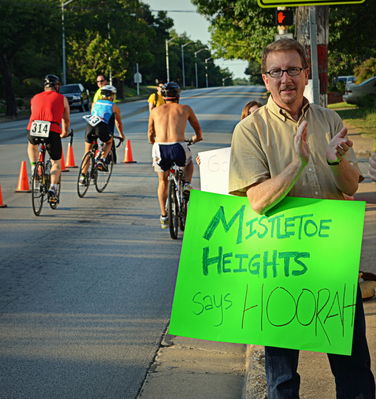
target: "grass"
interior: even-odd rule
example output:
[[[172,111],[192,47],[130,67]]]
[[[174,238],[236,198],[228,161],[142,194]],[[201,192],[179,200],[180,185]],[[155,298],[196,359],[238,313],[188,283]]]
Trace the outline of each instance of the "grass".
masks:
[[[341,103],[331,104],[327,107],[334,110],[338,113],[341,118],[357,131],[357,133],[373,138],[376,142],[376,107],[360,107],[342,102]]]
[[[156,91],[156,86],[141,86],[140,84],[139,90],[140,96],[150,95],[151,94]],[[128,87],[124,87],[125,100],[126,99],[130,97],[136,97],[137,95],[137,89],[133,87],[132,88]]]

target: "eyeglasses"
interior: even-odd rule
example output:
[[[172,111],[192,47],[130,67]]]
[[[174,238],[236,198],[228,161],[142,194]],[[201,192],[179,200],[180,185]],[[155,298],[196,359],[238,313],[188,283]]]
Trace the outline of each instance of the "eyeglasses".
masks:
[[[97,80],[96,82],[98,83],[99,82],[104,82],[106,80]]]
[[[271,76],[273,78],[280,78],[282,77],[284,72],[288,72],[286,73],[290,76],[298,76],[304,68],[300,67],[291,67],[287,69],[273,69],[265,73]]]

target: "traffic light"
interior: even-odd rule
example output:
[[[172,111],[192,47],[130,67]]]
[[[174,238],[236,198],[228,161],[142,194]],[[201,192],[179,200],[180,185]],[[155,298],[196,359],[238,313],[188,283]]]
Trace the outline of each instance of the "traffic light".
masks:
[[[293,17],[293,11],[291,10],[278,10],[278,8],[275,12],[275,21],[276,25],[283,26],[290,26],[294,24]]]

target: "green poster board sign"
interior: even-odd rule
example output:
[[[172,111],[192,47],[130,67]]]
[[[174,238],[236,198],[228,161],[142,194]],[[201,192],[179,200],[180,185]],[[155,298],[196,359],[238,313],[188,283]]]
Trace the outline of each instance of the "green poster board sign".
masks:
[[[228,196],[192,190],[191,195],[172,310],[169,334],[216,341],[264,345],[349,355],[351,351],[356,296],[365,207],[365,203],[357,201],[342,201],[287,197],[265,217],[252,211],[247,198]]]
[[[367,0],[258,0],[258,5],[263,8],[280,7],[308,6],[313,6],[334,5],[339,5],[350,4],[352,5],[364,3]]]

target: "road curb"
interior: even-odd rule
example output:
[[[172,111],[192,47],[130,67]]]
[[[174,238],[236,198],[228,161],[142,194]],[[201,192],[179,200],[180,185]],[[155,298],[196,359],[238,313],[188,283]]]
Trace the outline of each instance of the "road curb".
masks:
[[[264,347],[257,345],[246,345],[245,365],[245,369],[244,384],[242,395],[242,399],[267,399],[267,394],[265,372],[264,366],[265,362]]]

